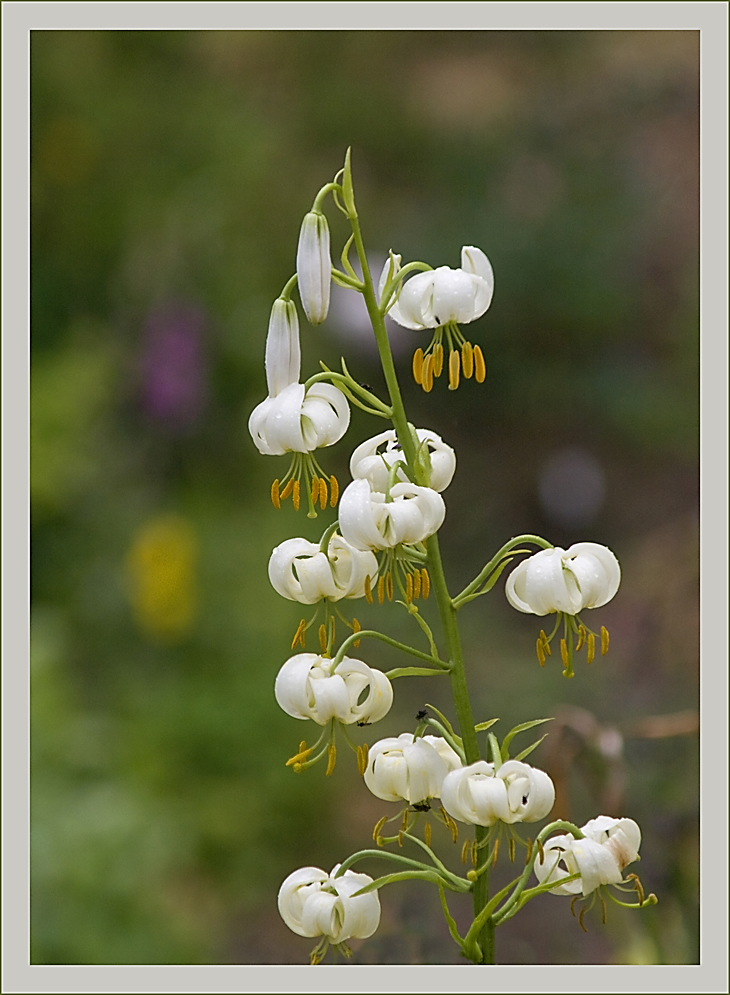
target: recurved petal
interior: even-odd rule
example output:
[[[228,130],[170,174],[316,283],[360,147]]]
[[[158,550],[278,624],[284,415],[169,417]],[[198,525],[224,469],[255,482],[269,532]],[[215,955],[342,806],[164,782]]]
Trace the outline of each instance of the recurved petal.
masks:
[[[303,910],[308,898],[320,890],[322,883],[328,880],[329,875],[317,867],[304,867],[295,871],[287,877],[281,886],[278,895],[278,906],[281,916],[288,927],[300,936],[314,936],[320,934],[307,932],[302,921]]]
[[[344,435],[349,425],[350,415],[349,405],[343,393],[331,384],[315,383],[307,391],[301,406],[301,427],[308,451],[334,444]]]
[[[621,870],[614,854],[608,848],[588,838],[573,841],[571,851],[581,874],[582,892],[584,896],[589,894],[602,884],[619,883],[622,879]]]
[[[306,604],[313,604],[326,597],[336,599],[339,593],[333,577],[332,568],[326,555],[317,549],[314,555],[296,557],[293,563],[293,569],[298,579],[302,593],[302,601]]]
[[[338,598],[359,598],[364,596],[364,583],[366,577],[375,578],[378,570],[377,560],[370,550],[365,551],[357,549],[349,544],[340,535],[335,534],[330,541],[328,552],[329,560],[332,566],[333,577],[338,589]]]
[[[388,750],[381,749],[369,757],[369,763],[364,778],[366,786],[377,797],[387,801],[395,801],[407,799],[408,791],[408,768],[402,749],[396,746]]]
[[[308,685],[311,694],[314,699],[314,703],[310,710],[310,715],[319,725],[324,725],[334,717],[345,724],[351,722],[350,697],[345,680],[341,675],[336,673],[331,675],[310,672]]]
[[[437,323],[434,319],[431,307],[431,301],[433,293],[434,271],[427,271],[414,275],[404,283],[397,304],[390,310],[390,316],[398,323],[413,330],[419,330],[429,327],[436,327]]]
[[[431,313],[437,325],[443,325],[449,322],[467,323],[475,319],[475,303],[476,285],[473,277],[460,269],[453,269],[443,266],[434,271],[433,295],[431,301]]]
[[[274,398],[270,398],[271,404],[267,413],[265,425],[260,433],[265,435],[270,451],[279,456],[287,451],[308,452],[309,450],[302,434],[301,417],[305,391],[304,384],[294,383],[286,387]]]
[[[269,578],[274,588],[279,594],[287,599],[307,604],[311,604],[320,599],[315,597],[314,601],[307,600],[303,592],[294,564],[298,562],[297,558],[315,556],[319,550],[318,546],[302,538],[292,538],[278,545],[273,551],[270,558],[268,568]]]
[[[444,779],[448,771],[448,767],[431,744],[427,743],[422,737],[414,740],[412,744],[405,747],[403,752],[408,768],[408,794],[405,799],[412,804],[416,804],[438,796]]]
[[[274,401],[273,397],[268,397],[255,407],[249,418],[248,425],[248,429],[257,448],[263,455],[281,455],[282,453],[278,451],[274,451],[271,447],[268,440],[266,430],[266,423]]]
[[[337,914],[341,901],[338,896],[322,890],[309,894],[304,904],[302,911],[302,928],[306,931],[303,935],[312,937],[320,935],[328,936],[335,942],[346,939],[342,934],[341,923],[343,916]]]
[[[544,845],[542,858],[538,853],[534,865],[534,872],[540,883],[549,882],[554,882],[558,885],[549,892],[556,895],[576,895],[581,893],[582,884],[580,879],[561,885],[557,882],[578,872],[578,868],[572,853],[573,836],[567,835],[561,835],[550,838]]]
[[[354,893],[371,883],[373,879],[367,875],[347,870],[341,877],[330,877],[330,885],[336,889],[340,897],[342,912],[342,923],[339,937],[340,941],[352,938],[366,939],[378,929],[381,911],[377,890],[353,898]]]
[[[339,501],[339,525],[343,538],[351,545],[360,550],[384,549],[389,545],[383,539],[375,521],[383,519],[384,495],[371,492],[369,482],[364,479],[355,479],[345,489]]]
[[[579,583],[585,607],[600,607],[612,599],[618,590],[621,577],[620,566],[614,554],[606,547],[596,543],[585,542],[573,544],[564,554],[568,565],[575,573]]]
[[[275,697],[277,702],[286,713],[298,719],[304,719],[313,718],[312,713],[308,683],[309,674],[312,668],[319,665],[323,660],[320,656],[310,653],[302,653],[292,657],[282,666],[275,680]]]

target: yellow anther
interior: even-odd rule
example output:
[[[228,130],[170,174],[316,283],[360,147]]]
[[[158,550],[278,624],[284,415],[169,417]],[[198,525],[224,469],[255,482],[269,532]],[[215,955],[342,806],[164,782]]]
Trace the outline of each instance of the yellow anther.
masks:
[[[322,652],[326,652],[327,648],[327,632],[326,628],[324,624],[320,624],[318,632],[320,645]]]
[[[295,510],[298,511],[300,506],[300,484],[299,480],[294,480],[293,484],[292,493],[292,499],[293,505]]]
[[[301,765],[303,761],[305,761],[313,751],[314,747],[306,748],[306,743],[300,750],[300,751],[288,760],[286,762],[285,766],[292,766]]]
[[[361,631],[361,626],[357,619],[353,618],[352,628],[354,633]],[[357,648],[361,644],[359,639],[353,642],[353,648]]]
[[[364,591],[366,600],[369,604],[373,604],[373,598],[371,590],[371,578],[369,574],[365,576],[364,587]]]
[[[443,371],[444,359],[444,351],[443,344],[439,342],[434,348],[433,353],[433,369],[434,377],[439,377]]]
[[[358,750],[358,769],[360,774],[363,775],[367,769],[369,758],[369,749],[367,743],[359,745]]]
[[[279,481],[278,478],[273,481],[271,488],[271,498],[273,506],[278,510],[280,507]]]
[[[398,838],[397,843],[398,841],[398,846],[402,848],[403,844],[403,839],[404,839],[402,830],[398,834]]]
[[[560,642],[560,648],[562,661],[565,667],[568,668],[569,661],[568,650],[566,641],[563,637]]]
[[[542,864],[544,861],[544,850],[542,842],[538,838],[536,843],[538,850],[540,861]]]
[[[430,578],[427,570],[425,567],[421,568],[422,588],[422,595],[424,599],[428,599],[430,591]]]
[[[425,392],[430,392],[433,387],[433,379],[434,363],[433,356],[429,354],[425,359],[424,362],[421,384]]]
[[[496,865],[500,841],[498,837],[495,841],[494,846],[492,860],[492,868]]]
[[[306,740],[301,740],[299,748],[299,752],[305,751],[306,747]]]
[[[551,656],[550,644],[545,632],[541,628],[540,632],[540,636],[543,642],[543,648],[546,656]]]
[[[545,655],[543,646],[543,642],[542,638],[538,637],[536,644],[536,651],[539,662],[542,668],[545,664]]]
[[[480,383],[484,382],[486,375],[486,366],[483,354],[481,349],[477,344],[473,348],[474,373],[476,381]]]
[[[291,644],[292,650],[300,642],[303,648],[305,644],[306,621],[303,618],[299,624]]]
[[[531,838],[528,838],[527,843],[527,852],[526,856],[525,865],[529,864],[532,856],[533,848],[533,844]]]
[[[414,600],[419,599],[421,592],[421,576],[420,571],[416,570],[412,575],[413,591],[413,596]]]
[[[430,846],[432,832],[431,828],[431,824],[427,822],[424,827],[424,840],[427,846]]]
[[[328,747],[328,762],[325,776],[330,777],[334,770],[336,763],[336,747],[334,743],[330,743]]]
[[[584,626],[581,623],[579,626],[579,636],[578,641],[575,648],[576,652],[580,651],[585,642],[586,638],[586,631]]]
[[[331,475],[329,479],[330,483],[330,506],[334,508],[337,504],[339,496],[339,485],[335,476]]]
[[[294,480],[292,477],[287,483],[284,487],[280,494],[280,500],[284,500],[289,497],[293,490],[294,484]]]
[[[458,351],[454,350],[450,352],[449,361],[449,390],[455,390],[459,387],[460,365],[460,355]]]
[[[510,838],[509,843],[509,856],[510,862],[514,862],[515,856],[515,842],[514,838]]]
[[[406,599],[408,603],[411,603],[413,599],[413,580],[412,576],[409,572],[406,577]]]
[[[478,858],[478,845],[476,840],[474,840],[471,845],[471,862],[474,868],[477,866]]]
[[[401,826],[401,831],[406,831],[408,827],[408,808],[404,809],[402,821]]]
[[[472,377],[474,368],[473,355],[473,348],[470,342],[466,341],[462,346],[461,353],[461,360],[463,373],[464,377],[468,379]]]
[[[601,628],[601,652],[604,657],[607,653],[609,648],[609,634],[607,629],[604,625]]]
[[[471,849],[471,844],[469,840],[465,840],[462,847],[461,856],[461,860],[463,864],[466,864],[469,858],[469,854]]]
[[[389,602],[393,600],[393,595],[394,591],[393,584],[392,572],[388,572],[386,579],[386,591]]]
[[[383,604],[385,592],[385,582],[383,577],[381,576],[378,581],[377,589],[378,597],[379,604]]]
[[[456,843],[458,838],[458,827],[456,823],[442,805],[440,811],[446,825],[452,833],[452,842]]]
[[[323,478],[319,478],[319,493],[320,507],[322,511],[326,510],[328,498],[328,490],[326,480]]]
[[[628,875],[626,880],[634,880],[634,889],[636,890],[640,905],[644,904],[646,900],[644,891],[639,878],[637,875],[632,873]]]
[[[415,382],[421,386],[423,378],[424,356],[423,350],[419,347],[415,352],[413,356],[412,369]]]
[[[319,479],[316,475],[312,477],[311,488],[311,495],[312,501],[315,505],[319,497],[320,490],[319,489]]]
[[[593,633],[589,633],[587,640],[587,662],[588,664],[592,663],[595,656],[595,637]]]
[[[380,835],[380,831],[383,827],[387,820],[387,816],[383,816],[376,824],[373,831],[372,835],[372,839],[377,842]]]

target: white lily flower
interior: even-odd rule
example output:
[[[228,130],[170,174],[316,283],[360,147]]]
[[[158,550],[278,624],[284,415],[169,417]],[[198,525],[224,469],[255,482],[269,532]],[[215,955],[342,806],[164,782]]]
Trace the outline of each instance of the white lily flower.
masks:
[[[463,246],[461,253],[461,268],[455,269],[445,266],[417,274],[404,282],[398,300],[388,309],[390,317],[404,327],[415,330],[438,327],[451,323],[470,323],[485,313],[491,303],[494,287],[494,277],[491,264],[482,250],[472,246]],[[381,294],[394,266],[389,258],[384,267],[379,283],[379,290]],[[396,273],[400,268],[400,255],[394,255]]]
[[[279,392],[276,397],[268,397],[255,408],[250,417],[248,427],[254,442],[261,453],[267,455],[282,455],[287,452],[309,453],[316,449],[332,445],[342,437],[349,426],[350,414],[348,403],[344,396],[337,388],[325,383],[315,383],[305,392],[304,384],[292,383]]]
[[[281,668],[275,682],[275,697],[281,708],[296,719],[311,719],[323,726],[334,718],[344,724],[376,722],[385,716],[392,705],[393,693],[391,683],[383,672],[371,668],[361,661],[345,656],[333,671],[333,660],[311,653],[301,653],[290,658]]]
[[[365,579],[368,575],[372,578],[376,577],[378,570],[377,560],[372,552],[355,549],[335,532],[330,539],[326,555],[318,545],[301,538],[294,538],[284,541],[273,550],[268,567],[270,581],[277,593],[290,600],[306,604],[314,604],[325,598],[336,601],[346,598],[359,598],[365,595]]]
[[[332,265],[330,255],[330,235],[327,219],[323,214],[313,211],[305,215],[301,226],[297,252],[296,268],[301,302],[309,322],[313,325],[320,325],[325,319],[329,310]]]
[[[585,839],[576,839],[570,834],[552,837],[543,844],[544,859],[538,857],[534,865],[535,874],[540,882],[556,882],[557,886],[549,891],[552,895],[588,895],[601,885],[621,883],[623,869],[637,859],[641,840],[641,833],[637,824],[631,819],[615,819],[601,815],[581,827]],[[577,872],[582,876],[578,879],[562,884],[557,883]]]
[[[306,867],[296,870],[285,879],[278,893],[278,907],[283,920],[290,929],[301,936],[314,937],[323,935],[336,944],[352,938],[367,938],[376,931],[380,920],[380,905],[377,890],[353,898],[354,893],[374,881],[370,876],[347,870],[339,877],[334,876],[341,865],[337,864],[329,875],[317,867]]]
[[[365,784],[375,796],[387,801],[404,800],[411,804],[417,804],[439,796],[444,779],[449,772],[461,767],[461,759],[444,738],[427,735],[415,739],[412,733],[405,733],[397,737],[382,739],[369,748],[368,765],[364,775]]]
[[[414,543],[424,540],[436,532],[443,522],[445,515],[445,506],[440,494],[431,488],[417,486],[408,482],[395,484],[390,491],[391,501],[387,501],[384,493],[372,491],[367,479],[356,479],[349,484],[340,498],[339,519],[341,533],[348,543],[360,550],[392,548],[400,543]]]
[[[607,547],[591,542],[575,543],[566,550],[559,547],[540,551],[522,562],[512,571],[506,582],[505,593],[511,605],[520,611],[541,616],[555,612],[563,612],[574,616],[585,608],[600,607],[612,599],[618,590],[621,575],[619,564],[614,554]]]
[[[484,826],[490,826],[501,820],[506,823],[535,822],[545,817],[553,807],[555,796],[553,783],[546,773],[519,761],[512,760],[502,764],[495,774],[494,764],[480,761],[449,773],[444,780],[441,790],[441,799],[445,809],[452,816],[462,822]]]
[[[350,470],[354,479],[367,479],[373,491],[385,492],[387,488],[389,471],[393,463],[403,458],[395,430],[388,430],[364,442],[355,449],[350,460]],[[448,486],[452,479],[456,468],[456,458],[454,450],[442,441],[439,435],[429,429],[416,429],[418,440],[427,444],[431,462],[431,478],[430,487],[436,491],[441,492]],[[397,474],[397,481],[407,482],[408,478],[400,468]],[[378,451],[385,442],[385,448],[382,452]]]

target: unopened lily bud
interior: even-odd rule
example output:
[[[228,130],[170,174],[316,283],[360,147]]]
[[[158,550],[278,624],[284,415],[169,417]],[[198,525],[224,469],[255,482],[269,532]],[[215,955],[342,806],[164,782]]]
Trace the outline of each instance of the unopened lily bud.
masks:
[[[303,220],[300,232],[297,254],[297,275],[301,302],[309,322],[314,325],[321,324],[327,316],[329,307],[331,279],[330,238],[328,223],[325,215],[317,212],[309,212]]]
[[[265,364],[269,396],[275,397],[288,386],[299,381],[301,362],[298,315],[294,302],[279,298],[273,303],[269,324],[265,353]]]

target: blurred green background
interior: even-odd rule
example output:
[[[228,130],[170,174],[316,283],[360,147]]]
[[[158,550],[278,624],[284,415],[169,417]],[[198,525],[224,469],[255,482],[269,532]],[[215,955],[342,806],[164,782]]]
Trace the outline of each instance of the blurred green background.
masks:
[[[271,590],[265,571],[272,546],[294,535],[317,539],[332,513],[313,521],[269,503],[269,485],[288,460],[259,456],[246,432],[247,415],[266,393],[262,358],[270,304],[293,270],[299,221],[352,144],[356,191],[366,242],[376,264],[391,247],[407,258],[457,266],[462,243],[483,247],[496,269],[495,302],[467,332],[487,356],[488,381],[424,395],[409,376],[416,332],[392,336],[409,415],[456,447],[459,462],[441,538],[450,586],[458,591],[510,535],[536,532],[561,545],[588,539],[609,545],[621,560],[624,581],[617,597],[590,620],[611,630],[611,652],[566,682],[554,655],[542,671],[533,652],[539,621],[511,610],[498,587],[461,614],[477,719],[500,716],[500,730],[537,715],[557,717],[534,759],[557,783],[556,813],[581,823],[600,813],[634,818],[643,827],[640,878],[661,904],[637,914],[611,907],[605,927],[594,910],[583,934],[565,899],[543,895],[497,933],[501,963],[696,963],[698,959],[698,567],[698,33],[677,31],[313,32],[34,31],[32,37],[32,962],[37,963],[302,963],[313,943],[288,932],[276,912],[277,887],[292,869],[309,863],[327,868],[368,843],[374,822],[395,808],[370,796],[344,752],[331,779],[320,766],[299,777],[283,766],[309,728],[280,712],[271,689],[302,611]],[[431,889],[413,882],[382,891],[383,922],[372,940],[353,944],[357,963],[459,963]],[[304,376],[345,353],[355,376],[382,392],[382,382],[360,313],[343,290],[322,328],[302,327]],[[448,688],[428,679],[402,679],[392,713],[358,742],[399,734],[426,700],[448,710]],[[346,439],[321,455],[344,487],[351,448],[383,427],[356,411]],[[351,603],[361,622],[415,640],[399,608]],[[384,670],[396,658],[376,644],[363,644],[358,655]],[[344,221],[330,212],[336,255],[345,237]],[[434,834],[456,868],[461,848]],[[452,913],[464,925],[469,909],[454,899]]]

